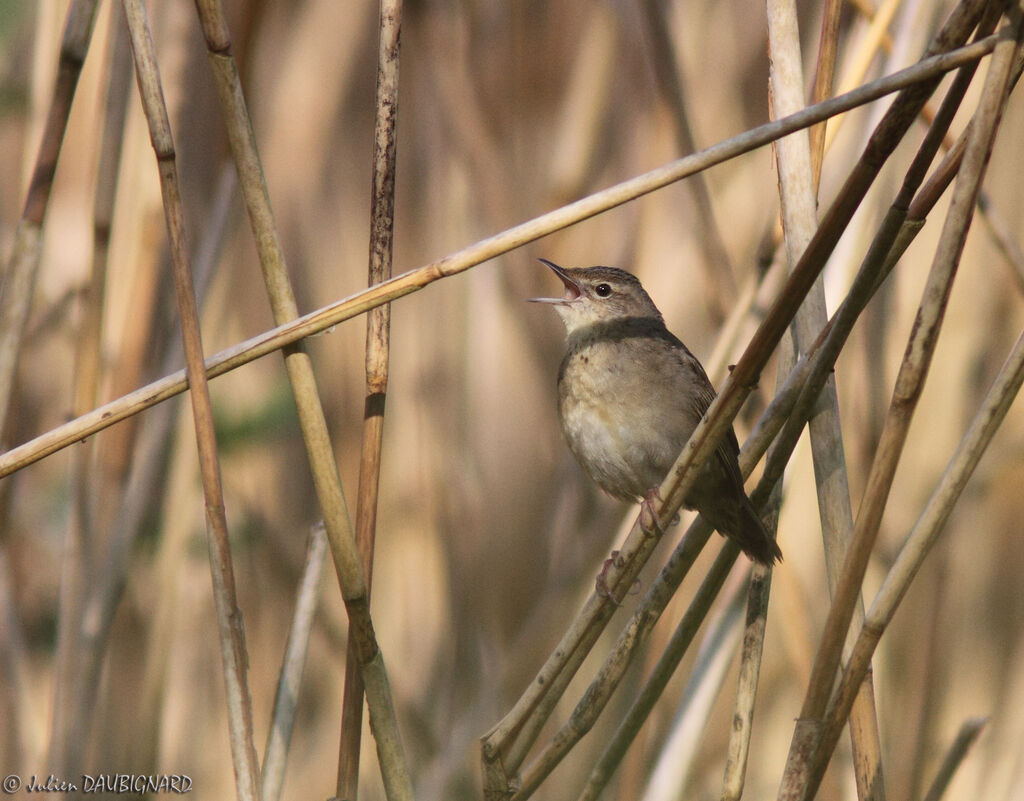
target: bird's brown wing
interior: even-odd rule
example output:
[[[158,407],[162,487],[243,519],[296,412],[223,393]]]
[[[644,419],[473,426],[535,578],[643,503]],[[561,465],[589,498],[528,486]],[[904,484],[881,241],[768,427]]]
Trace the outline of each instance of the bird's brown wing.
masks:
[[[698,419],[702,418],[717,395],[705,371],[699,361],[680,341],[676,340],[681,351],[679,351],[680,358],[686,368],[692,372],[694,377],[693,385],[694,389],[690,394],[689,400]],[[738,464],[739,444],[733,428],[730,426],[712,457],[733,485],[742,490],[743,486],[743,478]]]

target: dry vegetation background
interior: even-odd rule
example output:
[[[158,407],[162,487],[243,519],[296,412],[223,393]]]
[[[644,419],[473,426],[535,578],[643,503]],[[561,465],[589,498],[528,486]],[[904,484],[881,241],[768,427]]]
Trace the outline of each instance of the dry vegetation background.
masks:
[[[727,260],[695,203],[694,180],[675,184],[427,287],[395,303],[372,608],[418,799],[480,798],[479,740],[525,688],[591,590],[596,572],[636,512],[603,496],[578,470],[557,429],[554,385],[564,334],[552,311],[522,301],[557,290],[537,256],[571,266],[614,264],[638,273],[675,331],[723,382],[782,281],[772,270],[732,340],[716,350],[724,320],[751,281],[780,208],[773,153],[767,146],[704,173]],[[134,519],[127,580],[107,640],[76,771],[188,773],[199,799],[229,798],[235,794],[191,414],[185,394],[99,434],[84,483],[76,484],[73,446],[0,481],[0,649],[3,659],[0,773],[49,774],[58,680],[63,568],[80,488],[92,521],[88,550],[98,573],[125,518]],[[402,273],[548,210],[683,155],[640,2],[409,2],[403,14],[393,270]],[[1011,409],[875,655],[874,678],[888,798],[920,798],[964,721],[988,718],[945,797],[994,801],[1024,797],[1024,414]],[[313,310],[366,286],[377,4],[326,0],[280,3],[236,1],[225,5],[281,237],[301,310]],[[211,382],[239,602],[245,619],[257,751],[262,753],[310,527],[320,516],[281,358],[275,353]],[[103,3],[72,112],[45,225],[44,250],[2,443],[11,448],[61,424],[72,414],[83,302],[93,250],[92,208],[103,124],[111,31],[122,24],[118,4]],[[234,183],[226,136],[192,3],[162,0],[148,4],[178,153],[189,242],[216,252],[201,308],[205,351],[210,354],[273,326],[251,235]],[[988,222],[974,220],[934,361],[908,440],[864,583],[865,600],[873,596],[1024,322],[1021,269],[998,247]],[[130,82],[116,189],[102,334],[99,400],[110,400],[182,366],[158,179],[134,81]],[[745,797],[774,797],[829,604],[809,447],[803,441],[788,468],[778,536],[786,559],[774,575]],[[663,6],[696,147],[706,146],[768,120],[766,21],[758,3],[696,0]],[[948,200],[948,193],[855,330],[835,369],[853,507],[856,511]],[[52,90],[65,1],[0,2],[0,242],[7,261]],[[325,798],[334,793],[347,621],[328,559],[308,651],[283,799]],[[361,316],[309,342],[346,493],[354,499],[361,440],[365,327]],[[601,719],[537,794],[544,799],[573,798],[722,544],[715,536]],[[824,272],[830,310],[841,300],[926,128],[918,123],[870,192]],[[1019,246],[1024,225],[1024,105],[1011,96],[985,184],[993,218]],[[719,798],[736,681],[735,658],[726,667],[678,798]],[[604,797],[639,800],[666,740],[697,651],[687,656]],[[873,57],[865,81],[915,62],[953,4],[909,0],[895,9],[890,50]],[[836,193],[889,99],[850,113],[823,163],[822,209]],[[630,594],[554,715],[563,721],[639,596]],[[819,797],[856,798],[845,733]],[[843,77],[867,31],[864,16],[850,7],[842,13],[838,74]],[[773,363],[736,423],[741,441],[773,392]],[[811,76],[820,22],[819,4],[800,4],[807,76]],[[361,797],[384,797],[368,728],[362,754]],[[144,486],[128,480],[148,436],[159,468]],[[639,580],[642,593],[686,526],[672,527]],[[984,64],[952,129],[959,134],[977,100]]]

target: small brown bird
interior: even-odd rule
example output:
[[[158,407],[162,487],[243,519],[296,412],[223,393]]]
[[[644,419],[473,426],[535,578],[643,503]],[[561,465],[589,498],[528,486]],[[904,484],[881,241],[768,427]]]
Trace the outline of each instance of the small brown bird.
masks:
[[[624,270],[604,266],[568,270],[541,258],[562,281],[566,290],[562,298],[535,298],[531,301],[552,303],[566,327],[568,348],[558,374],[559,411],[562,428],[570,449],[586,473],[609,494],[621,500],[642,501],[653,515],[656,492],[716,394],[699,360],[666,328],[661,314],[637,278]],[[779,547],[767,533],[743,488],[743,482],[737,459],[739,448],[732,428],[702,470],[696,484],[685,500],[686,508],[695,509],[721,533],[731,538],[753,559],[767,566],[783,558]]]

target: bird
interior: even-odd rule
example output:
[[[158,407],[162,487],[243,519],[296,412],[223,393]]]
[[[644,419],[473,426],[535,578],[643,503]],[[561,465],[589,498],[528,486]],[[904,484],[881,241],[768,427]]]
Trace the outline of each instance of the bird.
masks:
[[[614,267],[563,268],[547,259],[540,259],[565,285],[562,297],[528,299],[532,302],[552,304],[565,326],[568,345],[558,371],[558,410],[562,430],[569,448],[586,474],[613,498],[640,503],[642,525],[645,506],[660,529],[654,505],[659,487],[717,394],[701,363],[665,325],[664,318],[638,279],[628,271]],[[754,561],[769,566],[782,559],[781,549],[768,534],[745,491],[738,462],[739,444],[731,426],[718,448],[701,469],[697,481],[684,500],[685,507],[696,510],[722,534],[732,539]]]

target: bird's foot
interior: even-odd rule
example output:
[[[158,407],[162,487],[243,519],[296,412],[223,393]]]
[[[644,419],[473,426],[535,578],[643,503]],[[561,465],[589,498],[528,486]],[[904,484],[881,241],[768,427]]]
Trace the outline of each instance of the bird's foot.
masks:
[[[618,550],[613,550],[609,558],[605,560],[601,570],[595,580],[595,590],[598,595],[610,601],[617,606],[622,604],[615,596],[612,590],[608,585],[607,580],[607,574],[609,570],[613,565],[617,568],[621,568],[625,565],[625,561]],[[628,594],[633,595],[638,594],[640,585],[639,579],[636,579]]]
[[[650,489],[641,501],[640,522],[642,530],[648,535],[657,536],[664,534],[664,529],[657,511],[656,504],[660,505],[663,502],[657,487]]]
[[[613,603],[617,605],[619,604],[607,582],[607,574],[613,565],[618,568],[623,567],[625,563],[618,550],[613,550],[609,558],[605,560],[601,570],[595,580],[595,590],[598,595],[609,600]]]

